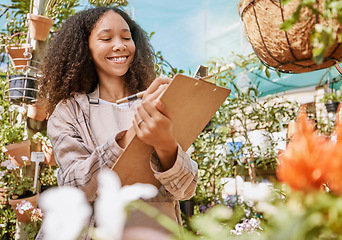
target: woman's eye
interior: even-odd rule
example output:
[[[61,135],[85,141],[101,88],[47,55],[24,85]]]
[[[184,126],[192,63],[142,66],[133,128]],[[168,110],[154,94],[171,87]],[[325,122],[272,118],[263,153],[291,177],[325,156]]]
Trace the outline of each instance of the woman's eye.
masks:
[[[102,38],[99,40],[104,41],[110,41],[110,38]]]
[[[127,37],[122,39],[126,40],[131,40],[131,38],[129,37]]]

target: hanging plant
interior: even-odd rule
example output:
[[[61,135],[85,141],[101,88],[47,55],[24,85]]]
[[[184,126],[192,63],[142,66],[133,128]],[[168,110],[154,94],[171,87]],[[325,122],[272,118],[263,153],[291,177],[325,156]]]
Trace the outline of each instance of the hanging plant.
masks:
[[[340,32],[342,20],[341,5],[338,0],[308,0],[304,1],[300,0],[261,0],[257,1],[251,0],[241,0],[239,7],[239,13],[244,25],[246,35],[255,52],[264,63],[280,71],[284,72],[297,73],[308,72],[333,66],[342,60],[342,48]]]
[[[19,69],[23,69],[30,65],[30,62],[32,58],[33,47],[30,44],[25,37],[27,36],[27,33],[23,32],[17,32],[8,38],[5,43],[5,49],[8,54],[13,67],[17,70]]]

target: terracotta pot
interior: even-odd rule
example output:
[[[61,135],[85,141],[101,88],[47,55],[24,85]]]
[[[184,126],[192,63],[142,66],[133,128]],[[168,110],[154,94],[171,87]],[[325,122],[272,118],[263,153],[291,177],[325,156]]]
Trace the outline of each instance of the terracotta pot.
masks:
[[[8,197],[7,188],[0,188],[0,204],[8,204]]]
[[[19,203],[24,200],[31,202],[34,208],[37,208],[37,206],[39,195],[38,193],[35,193],[33,196],[25,198],[13,199],[9,198],[9,203],[12,207],[17,217],[17,219],[19,222],[23,222],[25,223],[30,222],[31,214],[32,211],[28,211],[23,213],[24,214],[19,213],[19,212],[16,208]]]
[[[53,149],[52,147],[48,145],[43,141],[42,144],[42,151],[44,152],[45,158],[43,163],[48,164],[52,166],[56,166],[56,163]]]
[[[37,103],[30,105],[28,105],[27,116],[30,118],[40,121],[44,121],[46,118],[47,117],[46,112],[46,104],[40,103],[42,102],[37,102]]]
[[[27,166],[31,164],[30,157],[30,147],[31,143],[30,140],[26,140],[19,143],[15,143],[7,145],[2,147],[2,151],[12,162],[14,164],[19,167],[21,167],[25,165],[25,161]],[[25,156],[29,159],[26,161],[22,160],[22,156]]]
[[[24,55],[26,49],[26,45],[23,45],[19,44],[21,45],[7,46],[5,48],[6,52],[8,53],[12,64],[16,69],[21,69],[29,65],[29,61],[31,60],[33,50],[32,46],[27,46],[29,55],[27,56]]]
[[[46,41],[48,35],[51,27],[53,26],[54,20],[44,16],[32,14],[28,14],[29,25],[30,37],[36,40],[42,41]]]

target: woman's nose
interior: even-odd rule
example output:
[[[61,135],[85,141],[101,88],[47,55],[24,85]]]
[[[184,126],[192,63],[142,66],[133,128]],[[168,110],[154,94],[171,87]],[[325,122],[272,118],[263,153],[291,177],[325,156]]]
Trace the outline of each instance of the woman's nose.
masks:
[[[116,42],[115,44],[114,42],[113,51],[119,51],[117,50],[123,51],[127,48],[123,42]]]

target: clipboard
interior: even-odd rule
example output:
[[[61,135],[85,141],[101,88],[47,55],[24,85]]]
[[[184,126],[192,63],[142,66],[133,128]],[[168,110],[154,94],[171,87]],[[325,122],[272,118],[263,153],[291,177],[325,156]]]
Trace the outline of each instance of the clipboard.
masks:
[[[185,152],[188,149],[208,123],[221,105],[229,95],[231,90],[203,80],[190,77],[180,74],[176,74],[166,90],[163,94],[160,99],[167,107],[173,117],[173,131],[178,143]],[[138,182],[152,184],[158,188],[162,185],[155,177],[150,165],[150,157],[154,150],[153,147],[144,143],[135,135],[121,155],[112,169],[118,174],[123,185],[130,185]]]

